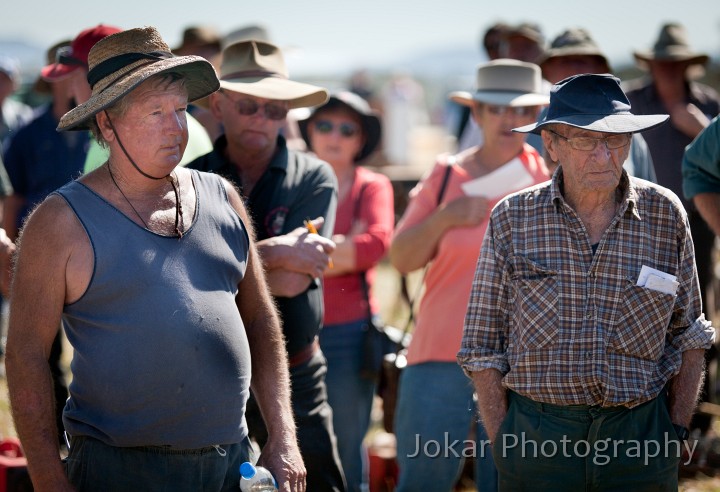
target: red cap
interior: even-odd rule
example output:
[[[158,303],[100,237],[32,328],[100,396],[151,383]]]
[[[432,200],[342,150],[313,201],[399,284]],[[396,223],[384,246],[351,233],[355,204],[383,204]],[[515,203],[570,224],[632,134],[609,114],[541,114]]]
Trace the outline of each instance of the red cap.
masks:
[[[46,80],[51,82],[63,78],[71,73],[81,66],[87,67],[88,61],[88,56],[91,49],[98,41],[108,36],[123,31],[119,28],[100,24],[98,26],[84,30],[77,35],[68,48],[58,51],[58,55],[55,63],[45,66],[41,71],[41,77]]]

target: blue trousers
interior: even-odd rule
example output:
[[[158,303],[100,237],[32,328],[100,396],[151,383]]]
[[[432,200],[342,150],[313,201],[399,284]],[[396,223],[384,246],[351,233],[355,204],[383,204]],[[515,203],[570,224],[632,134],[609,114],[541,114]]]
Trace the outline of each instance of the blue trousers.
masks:
[[[474,456],[477,491],[497,491],[497,475],[488,438],[477,411],[472,384],[458,364],[446,362],[429,362],[406,367],[401,376],[395,420],[395,430],[397,438],[397,457],[400,473],[397,492],[447,492],[451,491],[460,474],[466,456]],[[474,434],[470,434],[472,422],[476,424]]]
[[[375,382],[360,376],[363,353],[363,345],[366,332],[364,328],[366,320],[324,327],[320,334],[320,344],[327,361],[328,370],[326,378],[328,401],[333,410],[333,423],[338,445],[338,450],[348,486],[348,491],[357,492],[368,486],[368,460],[363,441],[368,429],[375,390]]]

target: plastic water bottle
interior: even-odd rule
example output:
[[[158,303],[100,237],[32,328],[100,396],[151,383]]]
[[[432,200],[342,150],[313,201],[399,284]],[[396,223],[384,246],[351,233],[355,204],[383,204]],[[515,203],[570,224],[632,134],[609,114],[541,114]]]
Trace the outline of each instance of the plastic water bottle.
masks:
[[[271,492],[278,491],[277,483],[270,471],[263,467],[259,466],[255,466],[249,462],[243,462],[240,467],[240,488],[242,492]]]

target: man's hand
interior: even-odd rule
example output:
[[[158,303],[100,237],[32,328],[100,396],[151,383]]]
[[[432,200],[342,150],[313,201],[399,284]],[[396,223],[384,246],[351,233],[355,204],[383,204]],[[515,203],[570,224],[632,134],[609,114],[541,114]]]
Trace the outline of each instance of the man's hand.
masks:
[[[471,227],[476,226],[487,218],[489,210],[487,198],[476,196],[462,196],[444,205],[441,212],[448,223],[450,227]]]
[[[306,275],[312,278],[321,277],[329,262],[330,255],[335,249],[335,243],[329,239],[314,233],[310,233],[305,227],[299,227],[287,234],[277,236],[261,241],[258,245],[262,257],[268,270],[273,270],[277,268]],[[312,221],[316,228],[320,228],[324,221],[321,217]]]
[[[274,476],[278,484],[280,491],[289,492],[302,492],[306,490],[306,470],[298,447],[296,442],[285,442],[274,440],[271,436],[262,451],[258,464],[268,469]]]
[[[710,124],[710,120],[698,107],[692,104],[679,103],[671,106],[670,111],[670,119],[673,125],[683,133],[693,139],[706,127]]]

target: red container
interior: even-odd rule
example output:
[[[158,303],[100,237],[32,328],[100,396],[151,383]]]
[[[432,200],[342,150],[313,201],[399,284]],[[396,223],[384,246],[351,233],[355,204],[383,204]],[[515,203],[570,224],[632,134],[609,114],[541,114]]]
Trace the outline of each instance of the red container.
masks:
[[[18,439],[14,438],[4,438],[0,443],[0,492],[28,492],[33,490],[27,469],[27,462]]]

